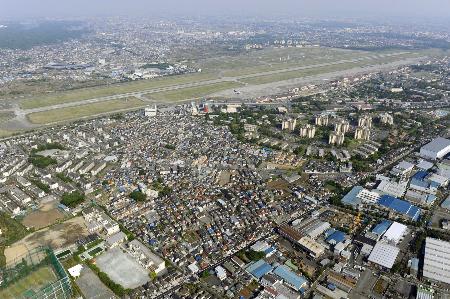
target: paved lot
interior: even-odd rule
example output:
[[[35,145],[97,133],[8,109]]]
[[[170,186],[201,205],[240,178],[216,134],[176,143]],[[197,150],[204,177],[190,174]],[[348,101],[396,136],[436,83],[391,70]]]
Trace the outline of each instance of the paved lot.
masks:
[[[149,281],[150,282],[149,271],[140,266],[134,258],[128,254],[123,252],[120,248],[116,247],[99,256],[96,260],[96,265],[112,279],[112,280],[126,288],[133,289],[142,285]]]
[[[84,266],[80,276],[76,281],[76,283],[80,289],[86,299],[104,299],[117,298],[112,291],[107,288],[100,280],[97,276],[91,269],[86,266]]]

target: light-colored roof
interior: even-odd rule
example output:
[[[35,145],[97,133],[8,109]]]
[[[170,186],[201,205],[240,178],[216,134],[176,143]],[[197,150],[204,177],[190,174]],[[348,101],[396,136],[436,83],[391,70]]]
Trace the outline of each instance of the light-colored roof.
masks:
[[[68,269],[69,274],[73,277],[79,277],[82,269],[83,269],[83,266],[80,264],[78,264]]]
[[[390,242],[398,243],[400,240],[405,234],[407,230],[407,226],[397,222],[395,222],[391,224],[391,225],[388,229],[383,236],[383,238]]]
[[[441,137],[437,137],[439,138],[436,138],[427,144],[422,147],[422,149],[433,152],[439,152],[447,147],[450,147],[450,140]]]
[[[377,242],[372,251],[368,259],[369,261],[379,265],[388,269],[391,269],[394,264],[398,254],[399,254],[400,249],[395,246],[382,242]]]

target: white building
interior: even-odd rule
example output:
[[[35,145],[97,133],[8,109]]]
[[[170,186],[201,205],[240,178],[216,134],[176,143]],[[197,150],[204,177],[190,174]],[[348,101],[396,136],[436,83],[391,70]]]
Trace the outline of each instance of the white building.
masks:
[[[156,105],[153,107],[146,107],[144,110],[144,116],[149,117],[155,117],[157,114],[157,107]]]
[[[331,132],[329,136],[329,144],[331,145],[335,144],[338,145],[342,145],[344,141],[345,137],[344,133],[341,133]]]
[[[220,266],[217,266],[215,269],[216,274],[219,279],[220,280],[222,281],[226,279],[227,277],[227,276],[226,272],[224,268]]]
[[[319,115],[317,116],[316,116],[315,120],[315,124],[318,126],[328,126],[328,124],[329,120],[328,115]]]
[[[407,226],[397,222],[394,222],[384,234],[383,236],[383,240],[384,240],[391,244],[397,244],[400,242],[407,232]]]
[[[443,241],[438,239],[427,237],[426,239],[423,272],[424,277],[432,280],[446,283],[450,285],[450,242]]]
[[[434,160],[443,158],[443,157],[449,153],[450,153],[450,140],[440,137],[438,137],[422,147],[420,150],[420,155],[425,158],[435,159]]]
[[[128,243],[130,254],[137,259],[137,260],[144,268],[153,270],[157,274],[165,269],[165,261],[161,258],[155,254],[138,240],[134,240]]]

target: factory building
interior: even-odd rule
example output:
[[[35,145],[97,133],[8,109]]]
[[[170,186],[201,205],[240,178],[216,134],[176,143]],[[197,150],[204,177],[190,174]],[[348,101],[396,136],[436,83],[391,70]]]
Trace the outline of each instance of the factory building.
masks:
[[[434,281],[437,281],[445,283],[450,284],[450,242],[443,241],[438,239],[427,237],[425,245],[425,251],[423,271],[423,276]]]
[[[440,137],[438,137],[422,147],[421,147],[420,151],[420,155],[425,158],[434,159],[432,160],[441,159],[450,152],[450,140]]]

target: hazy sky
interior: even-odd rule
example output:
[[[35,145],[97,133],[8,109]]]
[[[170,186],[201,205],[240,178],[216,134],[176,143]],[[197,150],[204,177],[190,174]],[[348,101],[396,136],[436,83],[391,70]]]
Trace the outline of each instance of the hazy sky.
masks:
[[[450,0],[0,0],[0,18],[58,17],[112,16],[116,15],[147,16],[181,15],[192,16],[240,15],[257,16],[286,15],[304,17],[371,17],[376,18],[382,16],[391,17],[411,18],[420,17],[450,19]]]

